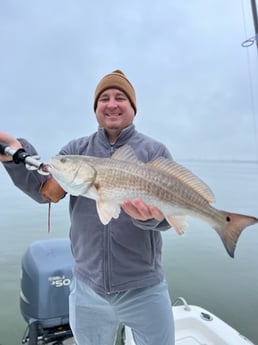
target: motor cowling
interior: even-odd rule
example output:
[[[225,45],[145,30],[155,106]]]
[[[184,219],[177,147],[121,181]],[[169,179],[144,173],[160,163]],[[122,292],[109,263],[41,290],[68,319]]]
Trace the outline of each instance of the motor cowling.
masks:
[[[54,327],[67,324],[69,323],[69,317],[68,313],[69,289],[72,277],[72,272],[73,260],[70,247],[70,243],[68,239],[51,239],[33,242],[24,254],[22,259],[21,276],[20,303],[21,313],[28,324],[38,320],[43,328]]]

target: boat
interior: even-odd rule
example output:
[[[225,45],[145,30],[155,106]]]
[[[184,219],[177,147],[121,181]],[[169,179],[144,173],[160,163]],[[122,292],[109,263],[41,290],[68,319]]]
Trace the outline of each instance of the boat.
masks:
[[[172,306],[175,323],[175,344],[178,345],[250,345],[254,345],[251,341],[218,317],[200,306],[189,305],[183,297],[178,297]],[[124,344],[127,345],[135,345],[130,327],[125,327]]]
[[[22,344],[34,345],[44,344],[61,345],[75,345],[69,324],[68,305],[69,287],[72,277],[72,268],[73,262],[69,240],[60,238],[58,239],[51,239],[33,242],[24,254],[22,259],[20,297],[20,305],[21,313],[28,325],[22,340]],[[176,345],[255,345],[244,336],[221,319],[205,309],[199,306],[189,305],[183,297],[179,297],[175,301],[172,306],[175,322],[175,329]],[[135,345],[131,329],[123,325],[119,334],[120,344],[127,345]]]

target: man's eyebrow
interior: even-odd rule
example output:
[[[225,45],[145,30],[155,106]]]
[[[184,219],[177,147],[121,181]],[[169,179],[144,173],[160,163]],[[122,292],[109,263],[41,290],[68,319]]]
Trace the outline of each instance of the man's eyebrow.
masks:
[[[122,91],[118,91],[115,95],[116,96],[123,96],[127,98],[129,97],[123,92]]]
[[[128,98],[128,96],[122,91],[118,90],[115,94],[114,96],[122,96],[126,98]],[[108,97],[111,95],[107,94],[109,93],[104,91],[100,96],[101,97]]]
[[[107,93],[103,92],[99,97],[99,98],[104,97],[108,97],[109,95]]]

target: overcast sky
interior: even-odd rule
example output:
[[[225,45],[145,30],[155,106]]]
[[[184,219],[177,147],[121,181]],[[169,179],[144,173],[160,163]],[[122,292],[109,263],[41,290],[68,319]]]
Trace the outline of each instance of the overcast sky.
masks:
[[[247,0],[165,0],[95,1],[77,0],[9,0],[0,2],[0,108],[1,130],[30,140],[42,155],[47,158],[56,154],[59,148],[74,138],[91,134],[97,127],[93,110],[93,94],[97,83],[101,77],[115,69],[122,69],[136,89],[138,110],[135,122],[137,129],[167,144],[175,159],[258,159],[257,125],[258,117],[258,53],[255,45],[245,49],[240,44],[248,38],[254,36],[254,28],[251,10],[251,2]]]

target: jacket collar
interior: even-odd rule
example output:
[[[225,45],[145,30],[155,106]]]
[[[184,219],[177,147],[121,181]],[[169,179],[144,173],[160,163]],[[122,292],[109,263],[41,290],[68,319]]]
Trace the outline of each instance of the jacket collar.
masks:
[[[122,130],[120,134],[115,143],[111,144],[110,143],[107,136],[105,129],[99,127],[97,134],[97,137],[99,142],[106,147],[110,148],[112,146],[113,148],[117,148],[126,144],[136,131],[135,129],[135,125],[133,124],[130,125]]]

